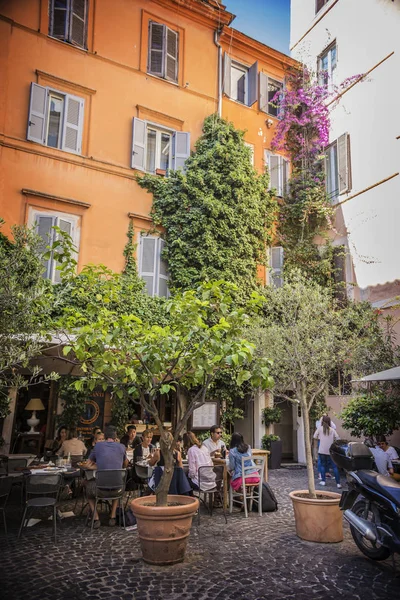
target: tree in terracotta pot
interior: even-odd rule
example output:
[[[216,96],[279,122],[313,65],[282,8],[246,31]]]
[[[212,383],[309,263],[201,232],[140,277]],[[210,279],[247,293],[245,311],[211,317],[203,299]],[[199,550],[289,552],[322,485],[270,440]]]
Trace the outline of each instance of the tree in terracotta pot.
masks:
[[[315,485],[311,438],[310,412],[320,395],[329,393],[331,375],[336,370],[347,369],[354,374],[363,368],[367,356],[371,361],[371,355],[379,353],[384,345],[383,332],[373,327],[373,312],[369,306],[355,306],[351,303],[346,307],[339,307],[328,288],[324,288],[297,272],[290,277],[281,288],[266,288],[265,293],[267,301],[264,306],[258,327],[253,329],[250,339],[254,339],[257,345],[257,353],[262,356],[267,356],[272,359],[271,374],[274,379],[273,395],[299,404],[304,425],[304,440],[308,482],[308,490],[303,490],[299,493],[309,501],[317,499]],[[341,524],[339,509],[337,509],[338,519]],[[323,490],[324,497],[331,494]],[[319,516],[316,521],[324,522]],[[338,498],[338,493],[331,496]]]
[[[133,314],[119,314],[109,309],[107,303],[98,307],[94,319],[92,314],[89,323],[82,322],[82,313],[69,313],[67,319],[70,342],[64,349],[65,358],[79,364],[86,375],[75,384],[79,388],[87,387],[92,388],[101,383],[105,387],[112,387],[115,400],[127,393],[139,403],[155,421],[160,433],[160,443],[165,465],[161,480],[156,490],[155,508],[164,509],[168,504],[168,493],[174,470],[173,452],[175,444],[193,411],[205,402],[211,384],[217,375],[223,372],[230,372],[239,385],[246,381],[256,388],[266,389],[272,385],[269,369],[270,363],[267,358],[254,359],[255,346],[243,338],[243,329],[249,325],[251,315],[258,311],[264,299],[255,292],[245,306],[239,309],[230,296],[235,286],[220,281],[202,284],[197,290],[178,293],[161,305],[161,325],[154,324]],[[172,436],[164,426],[157,407],[157,402],[160,395],[185,389],[189,399],[185,411],[176,425]],[[156,559],[153,562],[167,562]],[[164,512],[161,521],[165,520]],[[147,504],[152,502],[147,498]]]

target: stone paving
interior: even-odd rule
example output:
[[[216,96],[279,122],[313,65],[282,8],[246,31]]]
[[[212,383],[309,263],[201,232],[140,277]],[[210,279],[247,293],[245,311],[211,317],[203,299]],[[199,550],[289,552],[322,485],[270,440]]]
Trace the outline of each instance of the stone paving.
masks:
[[[345,538],[342,543],[328,545],[305,542],[296,537],[292,509],[288,496],[289,490],[306,488],[306,469],[281,469],[270,472],[269,480],[279,500],[279,510],[275,513],[266,513],[261,517],[254,513],[246,520],[243,513],[235,512],[225,525],[220,509],[212,518],[202,513],[200,528],[193,524],[185,563],[171,567],[152,567],[141,560],[137,531],[126,532],[122,528],[103,526],[92,534],[84,525],[84,517],[63,519],[59,527],[58,544],[54,545],[51,535],[51,522],[42,522],[28,529],[25,535],[18,541],[16,535],[20,514],[10,510],[8,542],[4,537],[2,525],[0,531],[0,597],[9,600],[83,600],[90,599],[121,600],[207,600],[233,600],[292,599],[301,600],[338,598],[372,600],[378,599],[393,600],[400,597],[400,559],[396,558],[397,575],[390,560],[377,564],[363,557],[352,540],[349,529],[345,526]],[[335,482],[328,482],[326,489],[335,489]]]

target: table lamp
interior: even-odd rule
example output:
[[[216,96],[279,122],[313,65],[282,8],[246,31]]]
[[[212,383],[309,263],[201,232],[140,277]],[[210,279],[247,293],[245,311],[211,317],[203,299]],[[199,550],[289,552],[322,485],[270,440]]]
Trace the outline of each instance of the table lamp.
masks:
[[[27,433],[37,433],[34,428],[39,424],[40,420],[36,416],[36,411],[45,410],[45,408],[40,398],[32,398],[28,403],[25,408],[25,410],[33,410],[31,417],[27,421],[28,426],[30,426],[30,431]]]

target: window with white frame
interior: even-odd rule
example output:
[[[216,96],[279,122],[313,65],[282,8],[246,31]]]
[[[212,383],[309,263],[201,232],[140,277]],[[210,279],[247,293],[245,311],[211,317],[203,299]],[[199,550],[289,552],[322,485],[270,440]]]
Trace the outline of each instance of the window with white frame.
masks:
[[[37,234],[42,238],[41,251],[45,254],[47,246],[52,246],[53,243],[58,240],[59,235],[54,228],[57,227],[62,231],[70,235],[78,253],[79,250],[79,217],[63,213],[40,211],[31,209],[29,215],[29,225],[36,227]],[[60,283],[60,273],[57,268],[58,264],[51,253],[49,257],[43,260],[44,269],[43,273],[43,277],[50,280],[54,283]]]
[[[166,261],[162,258],[162,253],[165,245],[165,241],[161,237],[141,235],[140,239],[139,248],[139,274],[145,282],[147,291],[150,296],[162,296],[169,297],[168,282],[169,276]]]
[[[178,82],[178,60],[179,34],[165,25],[156,22],[150,21],[149,26],[148,64],[147,69],[148,73],[152,74],[170,81]]]
[[[265,152],[264,159],[267,166],[270,177],[269,189],[276,189],[276,196],[285,196],[287,189],[289,170],[289,161],[280,155],[274,154],[266,150]]]
[[[228,53],[224,54],[224,79],[223,90],[226,96],[244,105],[251,106],[257,101],[258,91],[258,63],[256,62],[249,67],[233,60]]]
[[[133,133],[132,158],[131,167],[137,169],[152,173],[167,174],[170,169],[175,170],[184,169],[186,160],[190,154],[190,132],[185,132],[175,131],[161,126],[135,117],[133,120]]]
[[[318,67],[319,81],[320,85],[325,85],[331,90],[333,89],[334,79],[335,72],[337,64],[337,51],[336,42],[335,42],[321,54],[318,59]]]
[[[72,44],[82,48],[86,48],[87,36],[88,8],[88,0],[49,0],[49,35],[58,39]]]
[[[280,98],[280,94],[284,88],[284,84],[272,78],[264,73],[260,72],[259,77],[260,86],[259,107],[260,111],[264,112],[272,116],[277,117],[281,116],[281,110],[279,104]]]
[[[278,288],[282,287],[283,283],[284,252],[283,247],[278,246],[276,247],[271,247],[269,250],[269,256],[270,278],[270,284],[274,287]]]
[[[244,145],[250,149],[250,161],[252,166],[254,166],[254,144],[248,143],[249,142],[244,142]]]
[[[345,133],[327,147],[325,151],[325,178],[326,192],[328,197],[332,203],[336,203],[339,195],[350,191],[351,187],[351,172],[350,149],[350,142],[349,135]]]
[[[27,139],[47,146],[78,154],[82,153],[82,143],[84,108],[84,99],[33,83],[31,83],[31,87],[27,134]]]

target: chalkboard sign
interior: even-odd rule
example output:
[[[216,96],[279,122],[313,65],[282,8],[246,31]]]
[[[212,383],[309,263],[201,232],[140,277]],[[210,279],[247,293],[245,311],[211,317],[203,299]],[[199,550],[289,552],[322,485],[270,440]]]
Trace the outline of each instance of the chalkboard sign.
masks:
[[[194,410],[192,417],[192,429],[208,429],[214,425],[218,424],[219,420],[218,415],[218,402],[207,402],[200,407]]]

